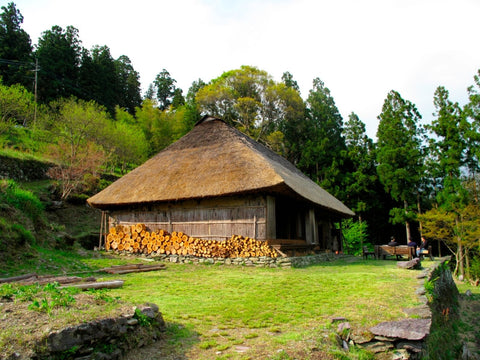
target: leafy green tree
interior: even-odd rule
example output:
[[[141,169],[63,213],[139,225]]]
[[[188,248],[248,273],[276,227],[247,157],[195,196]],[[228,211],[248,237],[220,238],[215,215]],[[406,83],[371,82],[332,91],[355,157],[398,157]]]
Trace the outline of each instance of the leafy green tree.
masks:
[[[288,72],[284,72],[282,76],[282,80],[285,85],[290,88],[292,88],[298,92],[300,95],[300,90],[298,84],[296,80],[294,80],[293,76],[290,72],[286,71]]]
[[[404,100],[398,92],[391,90],[387,96],[382,107],[382,113],[378,116],[379,122],[377,133],[378,140],[376,158],[378,164],[377,171],[380,182],[384,185],[385,189],[395,201],[399,202],[404,206],[394,208],[390,211],[392,223],[404,223],[406,227],[406,235],[407,239],[411,238],[411,222],[416,219],[416,211],[415,207],[423,170],[423,155],[421,146],[422,142],[422,131],[417,125],[421,117],[414,104],[407,100]]]
[[[187,103],[196,103],[196,98],[195,100],[196,95],[200,89],[207,85],[203,80],[199,78],[198,80],[192,82],[192,83],[187,93],[186,99],[185,99]]]
[[[275,83],[270,75],[266,72],[250,66],[243,66],[239,69],[228,71],[199,89],[196,96],[196,101],[201,112],[219,117],[254,139],[263,143],[277,151],[284,154],[286,146],[279,146],[277,139],[284,137],[283,131],[288,128],[287,123],[303,116],[304,112],[304,104],[298,92],[282,83]]]
[[[342,175],[344,172],[344,160],[346,152],[345,140],[342,134],[343,130],[343,120],[336,106],[330,91],[320,79],[316,78],[313,82],[313,87],[310,91],[306,102],[307,106],[305,134],[308,134],[303,146],[301,158],[298,164],[301,170],[307,174],[325,189],[341,200],[345,200],[345,194],[342,189]]]
[[[65,199],[80,185],[87,174],[95,176],[100,167],[105,163],[106,159],[104,148],[99,144],[104,144],[108,132],[110,120],[104,108],[92,101],[88,102],[71,98],[61,99],[52,103],[52,115],[45,119],[50,121],[43,124],[55,137],[55,141],[50,150],[50,156],[57,165],[49,170],[50,176],[59,181],[61,188],[61,199]]]
[[[367,241],[368,231],[368,227],[365,222],[355,221],[352,219],[348,219],[342,222],[341,227],[343,237],[344,245],[344,250],[346,254],[357,255],[355,256],[362,255],[364,245],[365,246],[371,246]]]
[[[0,77],[5,85],[19,84],[30,88],[32,84],[32,71],[34,67],[32,59],[32,48],[30,36],[20,27],[23,22],[23,17],[19,10],[17,10],[14,3],[10,2],[7,6],[1,6],[2,12],[0,15]]]
[[[160,110],[166,110],[170,105],[175,94],[176,87],[175,86],[176,80],[172,78],[170,74],[167,70],[163,69],[155,78],[154,83],[156,90],[156,96]]]
[[[49,30],[45,31],[39,39],[37,49],[35,54],[38,59],[38,63],[40,68],[38,76],[38,99],[45,103],[62,97],[66,98],[72,95],[78,96],[84,94],[79,94],[78,81],[79,69],[82,50],[78,34],[78,30],[72,26],[68,26],[65,30],[58,26],[54,26]]]
[[[184,105],[185,105],[185,99],[183,95],[183,91],[179,88],[174,89],[174,93],[171,105],[173,110],[175,110]]]
[[[34,103],[33,94],[29,93],[22,85],[5,86],[0,81],[0,135],[10,130],[12,126],[19,124],[24,126],[29,124],[33,120],[34,108]]]

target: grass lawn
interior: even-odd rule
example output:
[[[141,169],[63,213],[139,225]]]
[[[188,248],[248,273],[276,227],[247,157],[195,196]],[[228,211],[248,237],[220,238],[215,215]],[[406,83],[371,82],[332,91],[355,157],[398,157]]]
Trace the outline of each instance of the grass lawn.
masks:
[[[341,358],[340,351],[334,350],[332,333],[336,325],[332,325],[331,318],[344,316],[357,334],[376,323],[406,317],[401,309],[418,305],[415,289],[418,285],[417,271],[398,269],[395,261],[362,260],[358,258],[348,258],[305,268],[267,268],[201,265],[167,264],[167,270],[108,277],[125,279],[124,288],[111,290],[110,294],[136,304],[150,302],[157,304],[167,323],[167,334],[164,342],[135,355],[129,359],[310,359]],[[84,260],[90,266],[104,266],[101,259]]]

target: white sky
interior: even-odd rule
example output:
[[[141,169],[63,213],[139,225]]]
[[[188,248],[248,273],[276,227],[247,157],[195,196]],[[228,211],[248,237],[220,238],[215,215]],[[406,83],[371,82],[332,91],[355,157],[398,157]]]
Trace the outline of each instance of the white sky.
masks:
[[[23,29],[28,32],[35,45],[42,32],[56,25],[77,27],[83,46],[89,49],[94,45],[108,45],[114,58],[124,55],[129,57],[136,71],[140,73],[143,91],[165,67],[185,94],[193,81],[200,78],[206,82],[242,65],[250,65],[266,71],[278,82],[285,71],[289,71],[300,86],[303,99],[307,97],[314,78],[319,77],[329,89],[345,121],[353,110],[367,126],[367,134],[374,139],[383,102],[390,90],[397,90],[403,98],[415,104],[427,123],[432,119],[434,90],[441,84],[450,91],[450,98],[463,104],[467,101],[467,87],[473,84],[473,77],[480,68],[480,48],[478,44],[478,15],[480,11],[480,0],[208,0],[12,0],[24,17]],[[0,5],[4,6],[11,0],[0,0]]]

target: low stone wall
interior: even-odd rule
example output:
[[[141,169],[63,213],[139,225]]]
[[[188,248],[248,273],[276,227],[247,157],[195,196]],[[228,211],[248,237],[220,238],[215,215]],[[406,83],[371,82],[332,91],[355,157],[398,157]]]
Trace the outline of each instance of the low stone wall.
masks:
[[[120,359],[125,352],[151,343],[157,339],[165,328],[165,323],[159,310],[155,304],[144,304],[134,313],[117,318],[109,318],[90,322],[66,328],[60,331],[51,333],[37,345],[35,359],[79,359],[86,360],[90,359],[115,360]]]
[[[157,255],[150,257],[160,261],[175,263],[219,265],[228,265],[277,268],[275,267],[305,267],[311,265],[339,259],[346,256],[332,253],[323,253],[319,254],[295,257],[279,257],[275,258],[267,257],[231,258],[205,258],[192,256],[170,255]]]
[[[47,173],[48,169],[53,166],[53,164],[45,162],[38,161],[33,159],[18,159],[1,155],[0,156],[0,178],[8,179],[12,179],[18,181],[27,181],[44,180],[48,178]]]
[[[370,333],[355,334],[351,329],[346,319],[338,319],[337,332],[339,337],[339,341],[343,348],[348,350],[349,346],[356,345],[381,356],[382,359],[386,359],[385,353],[392,354],[391,359],[402,360],[411,360],[427,358],[426,349],[426,343],[432,324],[432,309],[436,309],[436,301],[444,299],[449,294],[459,293],[449,270],[437,272],[435,270],[450,258],[448,257],[432,263],[427,268],[423,268],[417,277],[419,281],[416,292],[420,305],[414,308],[402,309],[410,318],[400,320],[380,323],[369,329]],[[427,292],[425,287],[427,281],[434,287]]]

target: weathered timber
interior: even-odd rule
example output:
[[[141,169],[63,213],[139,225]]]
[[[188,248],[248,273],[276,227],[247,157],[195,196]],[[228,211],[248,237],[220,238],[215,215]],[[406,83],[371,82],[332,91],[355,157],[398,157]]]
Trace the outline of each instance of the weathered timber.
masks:
[[[62,288],[72,287],[84,290],[91,289],[99,289],[106,288],[110,289],[119,288],[123,286],[124,282],[124,280],[111,280],[113,281],[95,282],[76,284],[70,284],[59,287]]]
[[[28,274],[22,275],[5,278],[2,278],[0,279],[0,283],[5,283],[16,282],[22,280],[33,278],[37,278],[38,275],[35,273],[30,273]]]

